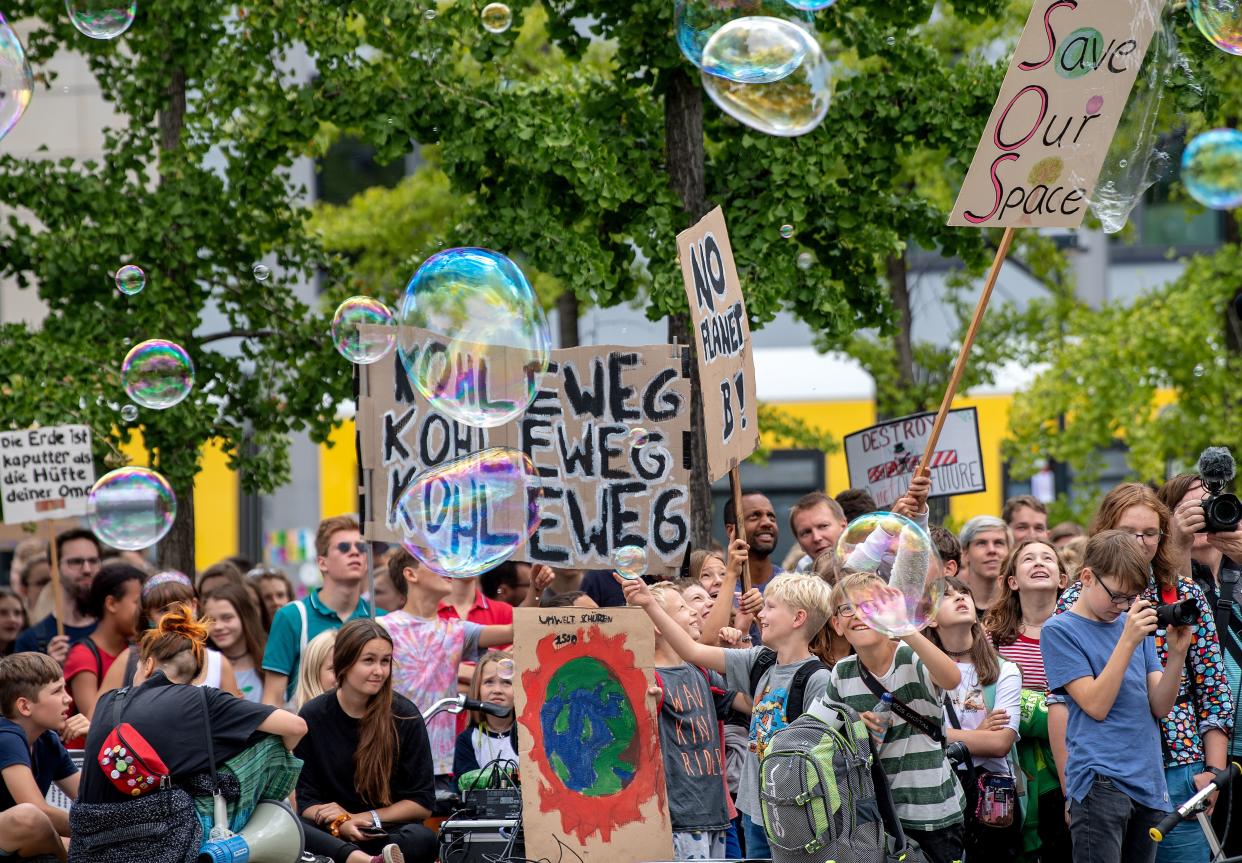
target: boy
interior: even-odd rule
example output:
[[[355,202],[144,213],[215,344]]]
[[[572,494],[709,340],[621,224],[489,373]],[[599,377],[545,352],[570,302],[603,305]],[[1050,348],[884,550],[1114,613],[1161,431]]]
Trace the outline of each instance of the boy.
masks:
[[[900,619],[904,614],[904,598],[874,574],[856,573],[844,576],[832,590],[833,628],[849,642],[855,653],[835,663],[824,699],[845,703],[858,712],[874,734],[883,735],[882,747],[877,747],[882,767],[889,779],[896,812],[907,834],[917,842],[932,863],[951,863],[962,858],[964,823],[964,797],[944,752],[943,700],[945,692],[956,689],[962,678],[955,662],[917,630],[896,640],[870,627],[856,611],[864,603],[875,603],[885,619]],[[885,690],[892,694],[894,707],[888,728],[878,722],[873,710]],[[906,721],[904,711],[916,721]]]
[[[53,780],[70,799],[76,798],[80,773],[68,754],[57,731],[72,737],[85,736],[90,724],[81,714],[65,719],[71,702],[59,664],[47,654],[27,652],[13,655],[0,661],[0,754],[0,774],[3,778],[0,799],[0,855],[33,856],[49,853],[64,861],[67,855],[62,837],[70,836],[68,812],[46,803],[46,795]]]
[[[628,602],[644,609],[673,650],[689,663],[724,674],[728,688],[751,694],[754,705],[749,731],[749,750],[738,787],[737,807],[743,814],[742,824],[747,858],[771,857],[759,801],[759,760],[770,736],[790,722],[826,689],[830,672],[810,652],[808,645],[827,620],[830,598],[827,583],[811,575],[783,574],[767,583],[759,619],[765,646],[739,650],[702,645],[683,630],[653,598],[646,585],[638,580],[624,580],[617,576]],[[802,705],[788,703],[792,689],[801,688]],[[752,687],[752,672],[771,662]]]
[[[1157,720],[1172,711],[1193,632],[1192,627],[1170,627],[1166,630],[1168,665],[1162,670],[1152,636],[1157,628],[1156,612],[1148,601],[1133,602],[1149,585],[1148,562],[1129,531],[1108,530],[1091,537],[1085,550],[1079,597],[1067,612],[1052,617],[1043,627],[1040,642],[1050,691],[1065,696],[1069,711],[1065,777],[1074,863],[1152,863],[1157,849],[1147,832],[1170,810]]]

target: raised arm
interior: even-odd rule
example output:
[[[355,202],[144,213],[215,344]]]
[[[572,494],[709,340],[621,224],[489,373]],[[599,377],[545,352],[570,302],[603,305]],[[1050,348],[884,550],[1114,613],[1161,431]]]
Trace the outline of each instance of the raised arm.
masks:
[[[680,625],[669,616],[651,594],[645,583],[638,579],[629,580],[613,575],[621,585],[627,604],[643,609],[675,652],[688,662],[724,674],[726,670],[725,649],[701,644],[693,639]]]
[[[934,643],[920,632],[915,632],[900,638],[908,644],[927,668],[933,682],[937,686],[946,691],[955,690],[961,681],[961,673],[955,662]]]

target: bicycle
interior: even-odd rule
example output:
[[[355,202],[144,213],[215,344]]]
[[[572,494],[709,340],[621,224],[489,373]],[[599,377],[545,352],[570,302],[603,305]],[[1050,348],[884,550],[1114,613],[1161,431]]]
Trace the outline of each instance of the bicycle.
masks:
[[[1193,818],[1197,820],[1208,842],[1211,854],[1210,863],[1242,863],[1242,856],[1225,857],[1220,841],[1215,832],[1206,810],[1208,798],[1217,791],[1223,789],[1236,779],[1242,772],[1242,766],[1235,762],[1215,777],[1211,783],[1187,800],[1174,811],[1170,813],[1155,827],[1150,829],[1149,834],[1157,844],[1182,822]]]

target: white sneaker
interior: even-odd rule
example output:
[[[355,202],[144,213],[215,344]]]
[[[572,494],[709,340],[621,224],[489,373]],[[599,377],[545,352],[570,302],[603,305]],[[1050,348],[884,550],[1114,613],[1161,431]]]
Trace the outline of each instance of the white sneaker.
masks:
[[[385,845],[380,855],[375,858],[377,862],[382,860],[382,863],[405,863],[404,856],[398,845],[394,844]]]

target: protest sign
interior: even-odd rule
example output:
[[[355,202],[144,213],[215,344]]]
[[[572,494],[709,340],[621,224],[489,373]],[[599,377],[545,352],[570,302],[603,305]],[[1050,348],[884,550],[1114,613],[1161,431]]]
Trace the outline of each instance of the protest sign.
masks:
[[[562,860],[562,847],[582,863],[625,863],[672,859],[672,836],[655,699],[647,697],[647,689],[654,684],[654,631],[645,613],[638,609],[518,609],[514,612],[514,652],[519,681],[514,681],[515,711],[521,729],[518,734],[526,858]]]
[[[1038,0],[1034,4],[947,224],[980,227],[1079,227],[1107,153],[1166,0]]]
[[[677,236],[678,254],[689,305],[698,354],[698,365],[703,398],[709,477],[714,483],[756,450],[759,440],[755,375],[747,314],[722,210],[718,206],[696,224]]]
[[[904,494],[920,462],[920,455],[932,433],[936,413],[923,413],[887,421],[845,436],[844,445],[851,488],[866,488],[881,508],[890,507]],[[932,481],[931,498],[986,491],[986,487],[979,436],[977,412],[974,408],[948,410],[938,443],[927,463]]]
[[[580,347],[553,351],[547,372],[537,377],[535,398],[522,416],[492,429],[469,426],[440,413],[412,386],[400,356],[360,368],[358,418],[361,508],[369,540],[402,541],[398,505],[405,491],[427,470],[491,447],[508,447],[528,454],[540,477],[539,524],[530,540],[517,549],[512,558],[570,568],[611,568],[614,550],[630,544],[647,548],[649,572],[670,572],[680,567],[689,543],[688,442],[690,409],[688,351],[673,345],[638,347]],[[454,513],[452,517],[471,521],[459,530],[469,541],[487,540],[487,513]],[[632,445],[631,431],[644,428],[649,443]],[[436,337],[425,333],[418,344],[435,347]]]
[[[66,425],[0,432],[0,499],[5,523],[21,523],[86,515],[89,492],[96,481],[91,449],[91,429],[84,425]]]

